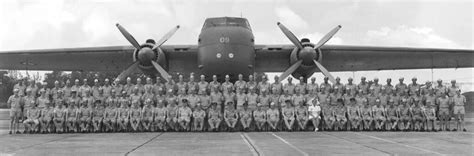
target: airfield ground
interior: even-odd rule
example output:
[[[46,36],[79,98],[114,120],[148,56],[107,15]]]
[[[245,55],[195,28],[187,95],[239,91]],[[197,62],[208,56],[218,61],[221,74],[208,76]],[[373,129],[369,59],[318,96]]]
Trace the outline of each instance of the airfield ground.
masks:
[[[473,118],[469,118],[467,126],[469,132],[316,132],[252,132],[248,133],[232,132],[176,133],[172,132],[162,133],[126,133],[54,134],[22,134],[8,135],[8,120],[0,117],[0,151],[0,155],[120,155],[247,155],[289,155],[293,156],[302,155],[474,155],[474,129]]]

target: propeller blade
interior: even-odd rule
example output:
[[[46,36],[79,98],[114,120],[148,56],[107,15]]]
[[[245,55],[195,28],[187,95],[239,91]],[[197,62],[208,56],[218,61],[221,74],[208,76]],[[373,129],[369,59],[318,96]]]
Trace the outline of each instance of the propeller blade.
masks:
[[[126,70],[122,71],[117,77],[116,79],[119,79],[121,81],[125,79],[125,77],[138,70],[139,70],[138,67],[139,62],[137,61],[130,65],[129,66]]]
[[[316,64],[316,65],[321,71],[323,74],[324,75],[329,78],[329,80],[333,83],[331,84],[336,84],[336,80],[334,78],[324,66],[317,61],[315,60],[312,61]]]
[[[124,28],[119,24],[117,23],[116,25],[119,30],[122,34],[136,49],[140,49],[140,45],[139,44],[133,36]]]
[[[297,37],[287,28],[282,24],[279,21],[277,24],[281,30],[294,45],[299,49],[303,49],[303,47],[301,43]]]
[[[338,26],[334,28],[322,38],[320,40],[315,46],[316,49],[319,48],[332,38],[338,31],[338,30],[343,26],[339,25]]]
[[[165,79],[166,81],[170,81],[169,80],[170,75],[156,62],[155,61],[151,61],[156,70],[160,73],[164,80]]]
[[[178,25],[175,27],[166,34],[157,42],[153,48],[153,50],[154,50],[160,46],[167,41],[170,37],[174,35],[174,33],[181,27]]]
[[[280,82],[285,79],[297,69],[298,69],[298,68],[302,63],[303,60],[300,60],[298,61],[291,66],[283,73],[279,76],[279,80],[278,81]]]

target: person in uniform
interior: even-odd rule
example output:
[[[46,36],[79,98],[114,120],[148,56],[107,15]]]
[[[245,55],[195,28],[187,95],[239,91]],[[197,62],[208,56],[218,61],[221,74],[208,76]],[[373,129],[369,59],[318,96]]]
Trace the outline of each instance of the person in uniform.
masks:
[[[127,93],[127,95],[131,95],[133,93],[133,89],[136,87],[132,84],[132,81],[130,77],[127,77],[126,79],[126,83],[127,84],[123,85],[123,91],[126,91]]]
[[[267,114],[266,116],[266,111],[262,109],[262,104],[258,103],[257,106],[257,110],[256,110],[253,112],[253,116],[255,121],[256,127],[258,131],[264,131],[264,127],[267,121],[266,118]]]
[[[441,79],[438,79],[437,82],[437,86],[435,86],[435,89],[434,87],[436,97],[438,98],[445,95],[446,93],[447,95],[447,90],[446,86],[444,86]]]
[[[226,107],[223,118],[224,118],[224,121],[229,129],[228,130],[232,132],[236,130],[235,127],[238,121],[238,113],[232,106],[230,107]],[[226,104],[229,105],[233,105],[233,102],[230,102]]]
[[[234,89],[230,88],[227,88],[227,91],[223,93],[223,95],[224,103],[229,104],[227,103],[232,102],[232,105],[225,106],[228,107],[235,107],[233,108],[237,107],[234,105],[236,100],[236,95],[232,90]],[[224,108],[226,107],[222,108],[222,109],[226,109]]]
[[[194,74],[191,74],[189,80],[187,84],[187,94],[191,94],[193,92],[197,92],[199,89],[198,83],[196,82],[194,78]]]
[[[205,77],[206,76],[202,75],[200,77],[200,82],[198,83],[198,87],[199,91],[198,94],[206,94],[206,95],[208,94],[209,84],[209,83],[205,81]]]
[[[301,92],[297,89],[295,89],[296,94],[294,94],[292,98],[292,102],[295,106],[295,108],[299,108],[297,107],[304,105],[306,99],[302,93],[301,95]]]
[[[300,93],[301,94],[305,95],[306,93],[307,85],[305,81],[304,82],[304,77],[300,76],[299,79],[300,82],[297,86],[296,84],[295,90],[298,90]]]
[[[54,118],[53,120],[55,127],[57,133],[61,133],[64,132],[64,123],[65,113],[66,111],[64,107],[63,109],[64,102],[60,100],[57,100],[56,103],[56,108],[54,110]]]
[[[412,118],[414,122],[412,123],[414,124],[413,126],[415,131],[420,131],[422,130],[422,126],[425,120],[426,120],[423,108],[420,106],[423,104],[419,103],[416,103],[418,104],[413,104],[415,105],[412,109]]]
[[[408,87],[403,81],[404,81],[404,78],[402,77],[400,78],[399,79],[399,83],[395,85],[395,91],[399,94],[401,94],[407,91]]]
[[[148,99],[152,100],[152,104],[156,103],[155,95],[154,95],[152,91],[153,87],[152,85],[148,85],[146,86],[145,87],[145,92],[141,97],[140,101],[143,103],[145,103],[146,99]]]
[[[329,78],[328,77],[324,77],[323,80],[323,84],[322,82],[320,86],[320,90],[322,93],[324,89],[324,92],[329,93],[331,93],[332,86],[329,82]]]
[[[75,108],[80,108],[81,98],[80,99],[77,95],[77,91],[75,90],[71,90],[70,96],[71,97],[67,98],[67,103],[70,105],[75,105]]]
[[[319,91],[319,86],[316,82],[316,78],[314,77],[313,77],[309,80],[312,81],[308,84],[307,85],[306,91],[307,90],[309,94],[317,95],[317,94]]]
[[[270,110],[269,108],[266,112],[267,118],[267,122],[270,127],[272,131],[277,131],[278,124],[280,120],[280,113],[276,106],[276,104],[275,102],[271,102],[270,105]]]
[[[408,85],[409,93],[411,95],[413,95],[418,94],[416,93],[420,91],[420,87],[421,87],[417,82],[417,78],[415,77],[412,78],[412,83]]]
[[[387,122],[386,124],[387,130],[392,130],[392,131],[396,130],[396,128],[400,119],[400,113],[399,108],[392,104],[388,106],[386,113]]]
[[[92,105],[88,105],[87,101],[83,101],[82,103],[81,101],[81,107],[78,112],[78,116],[79,122],[78,120],[80,131],[82,132],[86,132],[90,130],[91,121],[92,113]]]
[[[141,95],[145,92],[145,89],[143,83],[142,85],[142,81],[141,78],[137,78],[136,83],[134,87],[134,88],[138,88],[138,94]],[[170,80],[172,80],[171,78]]]
[[[44,92],[46,98],[49,100],[51,96],[51,89],[47,87],[47,82],[45,82],[42,84],[42,88],[39,91],[41,97],[41,93]],[[66,91],[70,91],[70,88],[72,87],[66,88],[68,86],[64,86],[66,87],[62,89],[65,91],[66,94]],[[39,108],[40,108],[39,104],[38,107]]]
[[[250,89],[248,94],[246,95],[246,99],[248,106],[248,108],[252,111],[258,110],[257,109],[257,104],[259,99],[259,95],[256,94],[255,91],[256,90]],[[239,104],[237,104],[237,109],[240,110]]]
[[[299,130],[302,131],[306,130],[306,127],[309,120],[308,119],[309,114],[308,113],[308,109],[302,104],[300,104],[295,106],[296,110],[295,109],[296,118],[296,122],[297,120]],[[298,92],[297,93],[298,95]]]
[[[137,101],[132,101],[132,108],[130,110],[130,123],[133,132],[137,132],[140,131],[140,126],[141,122],[142,112],[141,108],[139,106],[139,101],[135,100]]]
[[[137,103],[139,107],[141,103],[140,102],[142,99],[142,97],[140,93],[139,94],[139,89],[138,87],[134,87],[133,90],[132,94],[130,96],[130,101],[134,102],[135,100]]]
[[[272,88],[272,94],[274,94],[281,95],[282,93],[283,88],[283,84],[279,81],[279,78],[276,74],[274,78],[274,83],[271,84],[270,88]]]
[[[379,84],[379,80],[378,78],[374,78],[373,83],[370,85],[369,90],[374,92],[375,95],[379,95],[382,91],[382,88],[383,86]]]
[[[176,106],[176,102],[170,102],[172,103],[168,103],[167,108],[166,122],[169,128],[166,129],[171,129],[175,131],[178,131],[178,107]],[[172,93],[172,90],[171,91]]]
[[[221,86],[220,82],[218,82],[216,74],[215,76],[214,74],[212,78],[213,80],[213,81],[209,83],[209,88],[211,92],[218,91],[216,92],[221,92]]]
[[[247,81],[243,80],[243,75],[241,74],[238,75],[238,79],[234,84],[234,88],[236,93],[239,93],[240,90],[242,90],[244,94],[246,91],[246,82]]]
[[[78,113],[79,109],[77,109],[76,105],[70,103],[67,108],[66,111],[66,118],[65,125],[66,123],[67,132],[77,132],[78,117]]]
[[[375,129],[378,130],[382,130],[384,125],[386,121],[386,113],[385,108],[381,106],[381,102],[378,98],[376,101],[376,104],[373,110],[375,125]]]
[[[23,107],[22,109],[21,118],[22,116],[22,121],[24,121],[27,117],[27,112],[32,106],[33,105],[36,103],[36,98],[33,94],[31,88],[28,88],[26,91],[26,95],[27,96],[23,97],[22,106]]]
[[[296,85],[292,83],[292,79],[293,79],[292,77],[288,77],[287,79],[288,83],[284,85],[283,89],[287,91],[289,95],[291,95],[295,94],[295,91]]]
[[[345,93],[343,92],[344,90],[344,85],[339,81],[342,80],[338,77],[335,78],[336,82],[337,83],[333,84],[332,88],[333,92],[337,92],[336,91],[339,93]]]
[[[110,97],[112,93],[111,92],[113,88],[112,87],[110,84],[110,81],[107,77],[104,81],[104,86],[102,86],[103,93],[104,97],[108,98],[109,97]]]
[[[410,127],[410,125],[412,121],[412,110],[409,105],[408,103],[405,103],[401,105],[400,112],[400,118],[401,122],[399,122],[399,129],[402,130],[407,131]]]
[[[94,86],[91,87],[92,92],[92,96],[97,99],[99,96],[99,90],[102,89],[102,88],[99,83],[98,79],[95,79],[94,82]]]
[[[230,81],[230,77],[229,75],[225,75],[225,81],[226,82],[222,83],[221,88],[221,92],[222,90],[223,94],[229,93],[233,93],[234,89],[233,86],[234,86]]]
[[[54,109],[52,108],[50,103],[46,103],[45,107],[41,109],[41,114],[40,123],[41,133],[48,133],[52,132],[52,128],[51,123],[52,123],[54,114],[53,113]]]
[[[208,111],[211,106],[211,97],[204,92],[200,92],[202,93],[199,96],[198,94],[200,105],[201,103],[201,110],[202,108],[205,112],[209,112]]]
[[[193,121],[193,129],[194,131],[198,131],[200,132],[204,130],[204,123],[206,115],[206,112],[201,108],[201,104],[199,103],[197,103],[196,108],[192,113]]]
[[[257,102],[261,104],[262,105],[262,109],[267,110],[269,107],[271,101],[270,100],[270,96],[267,95],[267,91],[268,90],[265,89],[261,90],[261,94],[258,97]]]
[[[423,96],[428,95],[431,91],[432,93],[433,88],[431,83],[432,82],[429,81],[425,82],[425,86],[420,87],[422,97]]]
[[[37,97],[38,91],[39,89],[36,83],[35,84],[35,80],[31,79],[33,80],[30,80],[29,84],[26,88],[26,90],[30,90],[32,95],[35,97]]]
[[[153,87],[153,93],[156,95],[161,95],[165,94],[166,89],[164,85],[161,81],[160,77],[156,77],[156,81]]]
[[[248,108],[248,104],[244,103],[243,105],[243,109],[242,110],[238,110],[239,119],[244,131],[248,131],[250,128],[252,122],[253,112],[249,109]]]
[[[178,94],[184,94],[182,95],[186,94],[187,88],[187,83],[185,82],[184,81],[183,75],[179,75],[178,78],[178,83],[176,83],[177,88],[178,90]]]
[[[390,83],[392,82],[391,78],[387,78],[386,83],[387,84],[382,87],[383,89],[381,90],[386,91],[384,92],[388,95],[392,95],[393,94],[395,89],[394,90],[394,86]]]
[[[358,92],[357,85],[353,83],[353,78],[349,77],[351,78],[348,78],[348,83],[344,85],[344,92],[345,94],[350,93],[352,95],[356,95],[357,90]]]
[[[88,80],[86,79],[83,80],[83,84],[84,85],[80,86],[79,91],[81,97],[85,97],[86,95],[90,95],[91,88],[87,83]],[[88,91],[88,93],[85,92]]]
[[[285,100],[284,104],[283,102],[282,105],[282,114],[285,127],[288,131],[292,131],[293,130],[293,126],[295,121],[295,110],[293,106],[291,104],[291,100]]]
[[[256,93],[258,88],[257,86],[259,85],[255,82],[255,77],[254,79],[253,75],[249,75],[249,80],[246,84],[247,93],[253,92],[252,91]]]
[[[236,107],[238,111],[241,111],[246,103],[247,101],[247,95],[244,93],[242,92],[244,92],[243,89],[238,89],[238,91],[236,95],[235,94],[236,103]]]
[[[363,108],[361,110],[362,118],[364,126],[364,130],[371,130],[371,126],[374,119],[373,116],[373,112],[372,108],[368,103],[366,104],[365,104]]]
[[[312,123],[314,127],[314,131],[317,132],[319,130],[319,126],[321,118],[320,113],[321,113],[321,109],[319,101],[315,98],[308,100],[308,107],[309,119]]]
[[[264,90],[268,92],[269,90],[270,92],[270,88],[271,84],[269,83],[268,82],[267,76],[265,75],[262,76],[262,81],[258,83],[258,88],[259,92],[257,92],[261,95],[263,91]]]
[[[335,121],[336,128],[338,131],[346,129],[347,131],[347,127],[345,127],[347,122],[346,114],[347,110],[344,106],[342,99],[338,99],[338,105],[335,107],[336,111],[335,109],[336,123]]]
[[[21,97],[25,95],[26,85],[27,81],[25,77],[24,79],[19,80],[19,82],[18,83],[14,85],[13,89],[17,89],[18,91],[18,95]]]
[[[45,92],[46,92],[45,90],[41,90],[40,93],[40,98],[39,96],[36,100],[36,104],[37,102],[38,106],[37,108],[41,110],[42,109],[46,107],[46,105],[50,103],[50,101],[48,97],[47,97]]]
[[[211,103],[211,109],[208,110],[208,117],[209,131],[217,131],[219,129],[221,121],[222,115],[221,116],[221,111],[217,109],[217,103]]]
[[[188,100],[189,103],[188,104],[192,111],[194,111],[196,108],[198,103],[199,104],[201,100],[202,99],[198,96],[197,96],[195,91],[191,91],[190,93],[188,90],[189,93],[190,94],[184,97]],[[206,109],[209,106],[208,101],[206,104]]]
[[[186,131],[190,131],[191,126],[190,125],[191,123],[192,111],[188,106],[188,100],[186,99],[182,99],[182,104],[179,106],[178,111],[178,122],[181,127],[182,130]]]
[[[115,90],[110,91],[111,95],[106,102],[107,106],[105,110],[104,119],[103,124],[104,122],[104,127],[106,132],[112,132],[116,131],[116,128],[119,111],[118,112],[119,107],[117,107],[118,101],[118,100],[119,99],[115,98]]]
[[[144,131],[149,132],[152,130],[151,128],[153,120],[153,109],[151,105],[153,104],[153,100],[149,98],[147,99],[146,99],[144,103],[145,103],[144,107],[142,108],[141,117],[141,122],[140,120],[141,126],[142,126]]]
[[[102,130],[102,124],[105,112],[105,111],[103,103],[98,100],[97,99],[95,103],[95,107],[92,111],[92,121],[94,132],[101,132]]]
[[[363,90],[361,91],[365,94],[367,94],[369,90],[369,85],[366,80],[366,77],[362,76],[364,77],[361,77],[361,81],[357,86],[357,90]]]
[[[30,106],[32,107],[28,109],[26,114],[27,116],[27,118],[23,123],[25,127],[25,132],[34,133],[38,131],[39,121],[41,110],[36,107],[36,103],[34,103]]]
[[[350,98],[349,100],[349,104],[346,106],[347,110],[347,114],[349,122],[351,126],[351,130],[362,130],[362,123],[361,125],[362,120],[361,120],[362,118],[360,110],[356,103],[356,99],[354,98]]]
[[[368,99],[367,96],[364,95],[362,90],[360,90],[357,92],[357,96],[355,96],[356,103],[357,107],[361,108],[365,106],[365,105],[369,105]]]
[[[71,88],[71,90],[74,90],[78,92],[77,95],[81,97],[82,97],[81,86],[80,85],[80,81],[77,79],[75,79],[74,84]]]
[[[454,96],[452,101],[454,104],[453,111],[454,109],[454,115],[456,115],[457,126],[456,127],[460,130],[466,131],[465,126],[464,120],[465,110],[464,105],[465,105],[467,101],[466,102],[466,97],[463,95],[461,95],[461,90],[458,89],[456,92],[456,95]],[[453,130],[456,131],[456,130],[457,129]]]
[[[428,108],[424,109],[426,116],[427,124],[425,129],[428,131],[431,131],[429,130],[436,132],[436,127],[435,129],[436,122],[435,124],[436,120],[436,111],[434,106],[432,105],[427,105],[427,107]],[[430,128],[431,126],[431,130]]]
[[[153,123],[154,131],[167,131],[166,124],[167,109],[164,106],[164,105],[163,101],[159,101],[157,104],[157,105],[153,110],[153,114],[154,118]]]
[[[120,103],[120,107],[117,112],[118,117],[117,120],[118,126],[117,130],[122,132],[129,131],[129,126],[128,128],[129,123],[130,113],[129,104],[129,100],[125,97],[122,97],[121,96]],[[126,96],[127,92],[126,91],[122,91],[122,93]]]
[[[447,94],[444,94],[444,96],[439,97],[436,102],[439,108],[438,115],[438,117],[440,121],[440,126],[439,131],[445,130],[449,131],[450,129],[450,125],[448,121],[449,119],[449,115],[450,101]]]
[[[215,90],[211,91],[210,97],[211,101],[211,103],[217,103],[217,109],[221,111],[222,113],[222,108],[225,108],[221,106],[223,106],[223,104],[224,98],[221,92],[218,91],[220,90],[214,89]]]

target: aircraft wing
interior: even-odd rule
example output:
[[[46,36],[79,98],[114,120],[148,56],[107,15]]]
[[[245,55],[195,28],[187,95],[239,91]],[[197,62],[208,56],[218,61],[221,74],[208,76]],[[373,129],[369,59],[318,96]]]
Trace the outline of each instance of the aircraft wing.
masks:
[[[133,54],[134,48],[131,46],[109,46],[107,47],[73,48],[59,49],[26,50],[16,51],[6,51],[0,52],[0,69],[17,70],[48,70],[71,71],[121,71],[126,69],[133,61]],[[160,47],[166,55],[169,66],[169,71],[174,72],[183,72],[195,69],[197,69],[196,56],[197,58],[197,46],[193,45],[164,45]]]
[[[321,46],[322,56],[322,64],[330,71],[355,71],[378,70],[411,69],[449,68],[474,67],[474,51],[472,50],[421,48],[389,47],[352,46],[328,45]],[[256,45],[256,59],[257,57],[255,68],[257,72],[281,72],[287,69],[290,65],[289,58],[290,58],[290,54],[294,47],[293,45],[274,45],[270,46],[266,45]],[[314,71],[320,71],[315,68]]]

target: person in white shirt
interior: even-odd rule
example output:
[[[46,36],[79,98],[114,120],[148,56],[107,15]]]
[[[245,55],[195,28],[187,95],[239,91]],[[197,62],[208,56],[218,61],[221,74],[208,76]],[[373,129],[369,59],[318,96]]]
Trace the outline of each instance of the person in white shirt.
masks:
[[[309,120],[312,121],[314,128],[314,130],[315,132],[319,130],[320,129],[318,129],[321,117],[320,116],[321,109],[319,101],[315,98],[314,98],[310,100],[309,100],[307,104],[308,104]]]

